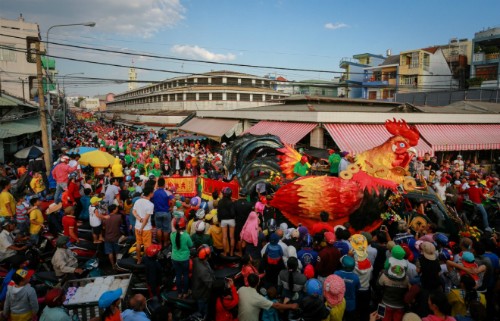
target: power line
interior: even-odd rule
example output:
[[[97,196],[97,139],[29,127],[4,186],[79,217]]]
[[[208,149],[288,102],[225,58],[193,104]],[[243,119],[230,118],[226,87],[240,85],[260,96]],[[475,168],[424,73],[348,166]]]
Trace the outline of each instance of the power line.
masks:
[[[313,69],[295,68],[270,66],[228,63],[184,58],[180,58],[143,53],[134,53],[122,51],[99,48],[84,46],[65,44],[51,41],[47,43],[60,46],[102,52],[119,54],[131,56],[141,56],[156,59],[161,59],[188,62],[202,63],[206,64],[219,65],[238,67],[262,69],[266,69],[291,71],[321,73],[344,74],[347,72],[345,71],[321,70]],[[140,70],[166,72],[188,75],[196,75],[198,74],[167,70],[160,70],[151,68],[139,67],[135,66],[133,67]],[[102,63],[94,62],[86,60],[77,60],[73,58],[63,57],[51,55],[47,55],[47,57],[83,62],[91,63],[104,64]],[[25,39],[22,37],[4,34],[0,34],[0,36],[10,37],[20,39]],[[130,68],[131,66],[120,65],[116,64],[110,64],[110,66],[126,68]],[[432,75],[419,75],[422,76],[452,76],[450,75],[445,75],[436,74]],[[347,73],[353,75],[358,74],[366,74],[363,72],[349,72]],[[8,50],[13,48],[4,48]],[[46,41],[40,41],[46,43]]]

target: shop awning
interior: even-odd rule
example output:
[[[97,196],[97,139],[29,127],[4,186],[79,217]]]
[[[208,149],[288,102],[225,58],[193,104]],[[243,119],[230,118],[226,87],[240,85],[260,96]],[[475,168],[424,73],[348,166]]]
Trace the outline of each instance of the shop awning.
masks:
[[[201,118],[195,117],[185,124],[178,129],[182,131],[190,132],[202,135],[214,140],[220,141],[222,136],[230,137],[235,134],[238,135],[240,134],[242,129],[241,125],[238,120],[221,119],[209,118]]]
[[[0,124],[0,139],[8,138],[30,133],[32,133],[40,131],[40,118],[29,118],[27,119],[22,119],[13,121],[5,122]]]
[[[373,148],[382,144],[392,136],[386,129],[384,124],[324,124],[324,126],[338,146],[343,151],[348,151],[349,153],[358,154],[362,152]],[[422,156],[427,152],[433,154],[432,148],[420,137],[418,144],[415,148],[418,152],[418,156]]]
[[[500,149],[500,124],[420,124],[416,126],[426,141],[430,143],[434,151],[452,151],[475,150],[483,150]]]
[[[264,135],[269,134],[278,136],[282,142],[289,144],[295,145],[297,143],[314,129],[318,125],[315,123],[307,123],[285,122],[261,121],[255,125],[245,132],[256,135]]]

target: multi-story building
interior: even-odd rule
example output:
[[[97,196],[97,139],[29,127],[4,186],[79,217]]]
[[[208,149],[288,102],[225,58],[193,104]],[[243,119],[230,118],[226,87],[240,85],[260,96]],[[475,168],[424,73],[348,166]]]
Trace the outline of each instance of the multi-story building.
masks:
[[[362,98],[366,99],[389,100],[393,98],[398,88],[398,78],[399,62],[400,60],[399,55],[390,55],[378,66],[364,68],[364,78],[362,84]]]
[[[458,82],[453,76],[450,66],[446,60],[442,49],[438,46],[426,48],[406,51],[400,53],[399,70],[399,77],[398,92],[415,92],[445,90],[452,90],[458,88]]]
[[[479,85],[483,88],[500,88],[500,27],[491,28],[475,33],[475,36],[472,41],[473,53],[473,57],[471,67],[471,85]]]
[[[472,60],[472,41],[465,38],[463,39],[451,38],[448,44],[442,45],[440,47],[447,62],[453,74],[453,78],[457,80],[459,85],[459,89],[466,89],[468,80],[470,76],[470,63]]]
[[[38,24],[34,23],[25,22],[21,15],[17,20],[13,20],[0,18],[0,27],[2,35],[0,35],[0,75],[1,89],[12,95],[26,100],[30,100],[30,92],[34,93],[37,90],[31,91],[32,88],[37,89],[36,78],[37,73],[35,61],[28,62],[26,53],[27,47],[27,39],[29,36],[40,40],[40,33]]]
[[[339,64],[339,67],[346,70],[340,78],[340,84],[338,90],[338,96],[348,98],[362,98],[362,83],[364,79],[364,68],[376,66],[382,63],[386,59],[381,55],[377,55],[369,53],[361,54],[353,55],[353,58],[342,58]]]
[[[114,101],[108,103],[106,108],[107,112],[118,112],[122,113],[144,111],[174,111],[215,110],[229,110],[270,105],[286,98],[289,95],[273,89],[273,83],[270,79],[231,71],[216,71],[206,73],[174,78],[138,88],[124,93],[115,95]]]

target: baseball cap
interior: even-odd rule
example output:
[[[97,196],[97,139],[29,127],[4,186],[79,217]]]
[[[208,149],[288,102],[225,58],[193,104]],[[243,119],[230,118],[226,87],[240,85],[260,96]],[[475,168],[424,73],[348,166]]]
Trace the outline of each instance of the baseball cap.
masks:
[[[391,255],[395,258],[399,260],[403,260],[406,254],[406,253],[403,248],[399,245],[397,245],[393,247],[391,251]]]
[[[334,243],[336,239],[334,233],[330,232],[325,232],[324,235],[325,240],[328,244],[332,244]]]
[[[31,277],[35,272],[36,271],[32,270],[19,269],[16,271],[16,275],[20,276],[21,278],[27,280],[25,279],[30,279]]]
[[[91,198],[90,203],[93,204],[97,203],[103,200],[101,199],[103,198],[100,198],[96,196],[95,196]]]
[[[102,294],[98,301],[98,304],[100,308],[105,309],[109,307],[114,302],[120,298],[123,292],[121,288],[119,288],[113,291],[107,291]]]
[[[342,256],[340,261],[345,271],[351,271],[354,269],[355,265],[355,263],[354,258],[348,255],[343,255],[345,256]]]
[[[462,255],[462,259],[464,262],[471,263],[475,261],[475,259],[474,254],[468,251],[464,251]]]

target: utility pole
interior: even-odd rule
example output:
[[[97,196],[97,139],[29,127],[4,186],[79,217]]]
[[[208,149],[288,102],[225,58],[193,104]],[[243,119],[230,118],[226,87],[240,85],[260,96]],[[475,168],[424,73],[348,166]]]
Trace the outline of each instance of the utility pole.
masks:
[[[42,144],[44,151],[44,158],[46,169],[46,173],[48,177],[52,166],[52,158],[50,144],[50,138],[48,134],[47,119],[47,112],[45,106],[43,87],[43,78],[40,47],[40,42],[38,41],[35,46],[36,50],[37,79],[38,85],[38,97],[40,109],[40,124],[42,140]]]

